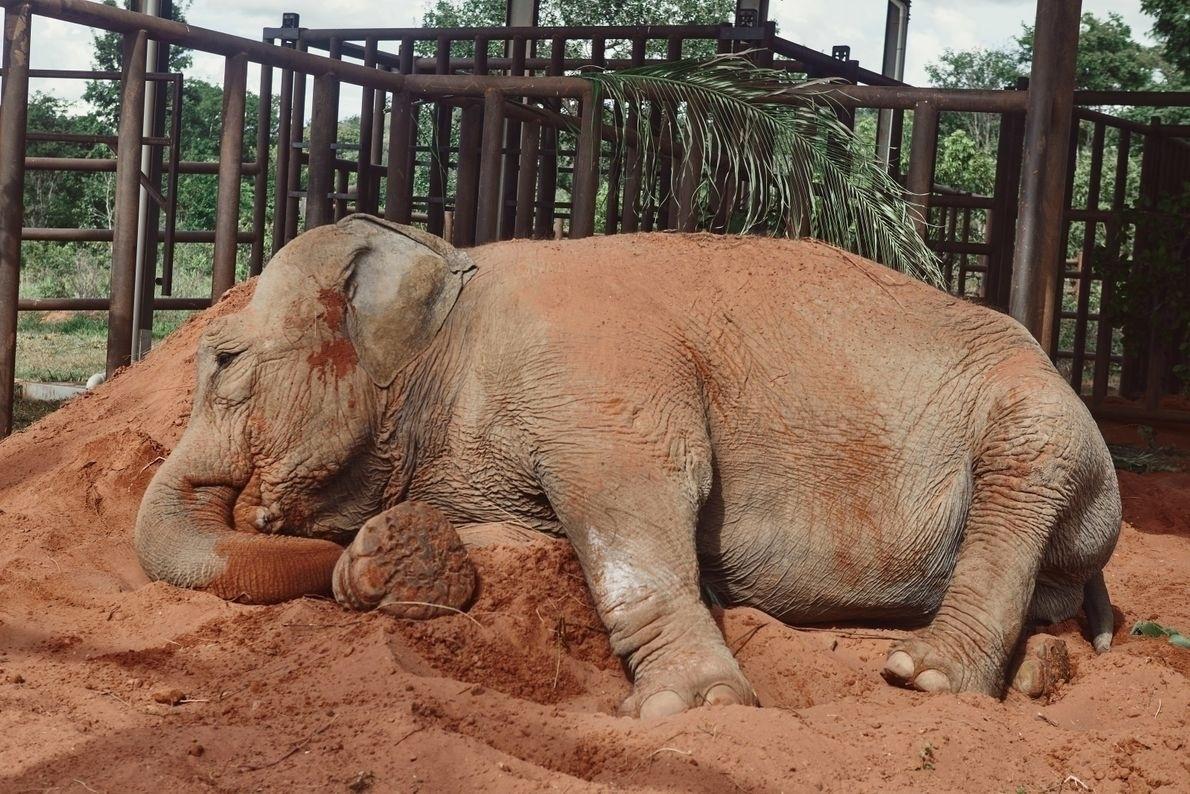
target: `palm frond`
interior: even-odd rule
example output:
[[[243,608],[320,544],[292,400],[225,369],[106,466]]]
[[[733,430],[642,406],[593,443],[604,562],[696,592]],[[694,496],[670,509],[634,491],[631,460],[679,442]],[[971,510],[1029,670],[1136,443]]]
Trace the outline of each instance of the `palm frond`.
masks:
[[[590,71],[581,76],[593,83],[597,102],[608,102],[619,137],[621,161],[635,173],[639,167],[642,202],[658,207],[682,201],[703,225],[717,215],[719,225],[742,233],[763,228],[773,235],[812,236],[848,249],[932,284],[944,283],[937,259],[916,231],[901,187],[878,165],[823,98],[788,92],[789,88],[825,82],[797,83],[785,72],[760,68],[736,54],[704,60],[692,60],[613,71]],[[673,157],[672,177],[664,185],[659,164],[666,157]]]

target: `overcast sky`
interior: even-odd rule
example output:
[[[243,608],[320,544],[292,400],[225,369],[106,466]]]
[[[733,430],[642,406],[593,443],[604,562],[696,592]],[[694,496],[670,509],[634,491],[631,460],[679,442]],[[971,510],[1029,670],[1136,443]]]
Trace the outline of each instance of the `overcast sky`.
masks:
[[[1024,22],[1033,23],[1035,0],[915,0],[911,9],[905,78],[911,84],[926,85],[925,67],[947,48],[999,47],[1008,44]],[[375,0],[194,0],[187,14],[191,24],[258,40],[265,26],[280,26],[281,11],[297,11],[305,27],[396,27],[416,25],[425,6],[417,0],[386,4]],[[878,72],[880,68],[886,3],[882,0],[770,0],[770,10],[782,37],[829,53],[833,44],[848,44],[861,65]],[[91,45],[88,29],[37,17],[34,22],[33,68],[89,68]],[[1150,44],[1150,19],[1140,12],[1138,0],[1083,0],[1083,9],[1102,16],[1111,10],[1121,14],[1139,40]],[[219,84],[222,80],[222,58],[197,54],[191,75]],[[81,95],[82,82],[36,80],[33,90],[48,90],[71,99]],[[359,106],[358,93],[344,92],[344,109]],[[257,85],[258,71],[250,72],[249,86]]]

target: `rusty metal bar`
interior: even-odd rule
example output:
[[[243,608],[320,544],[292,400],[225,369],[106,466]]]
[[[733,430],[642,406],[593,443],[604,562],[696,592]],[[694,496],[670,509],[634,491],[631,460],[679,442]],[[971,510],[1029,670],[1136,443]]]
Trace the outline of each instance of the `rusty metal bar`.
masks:
[[[336,164],[335,173],[335,190],[333,194],[334,220],[337,221],[346,216],[348,200],[351,196],[349,189],[349,167]],[[358,199],[358,192],[355,197]]]
[[[1094,254],[1096,223],[1089,220],[1084,222],[1084,229],[1078,290],[1072,364],[1071,385],[1075,392],[1081,394],[1086,350],[1087,329],[1091,287],[1093,279],[1092,264]],[[1105,138],[1105,125],[1098,121],[1094,126],[1091,147],[1091,161],[1086,203],[1087,210],[1098,209],[1101,183]],[[1095,351],[1098,356],[1103,351]]]
[[[359,131],[360,136],[358,155],[357,180],[357,212],[375,212],[374,189],[375,178],[371,168],[375,127],[374,122],[376,89],[364,86],[361,92],[361,107]],[[377,55],[377,41],[369,37],[365,42],[364,65],[375,70]]]
[[[290,151],[286,190],[277,196],[277,200],[286,200],[284,243],[294,238],[298,234],[301,206],[298,194],[301,190],[302,178],[302,161],[298,147],[305,128],[305,99],[307,74],[296,70],[293,77],[293,94],[291,106],[291,116],[290,135],[283,143]],[[296,50],[304,51],[306,44],[300,37],[296,43]]]
[[[416,123],[416,114],[409,93],[399,92],[393,96],[390,118],[389,142],[386,183],[385,218],[406,224],[410,222],[412,211],[413,158],[411,145]]]
[[[1123,214],[1126,208],[1127,182],[1131,145],[1131,129],[1120,129],[1117,144],[1117,153],[1111,210],[1112,218],[1105,223],[1106,237],[1103,255],[1105,262],[1115,265],[1118,261],[1123,240],[1124,219]],[[1110,320],[1111,304],[1114,298],[1114,283],[1110,273],[1105,273],[1101,286],[1098,324],[1096,342],[1096,355],[1091,402],[1097,407],[1107,395],[1110,375],[1110,356],[1112,352],[1113,330]]]
[[[695,198],[703,169],[703,154],[704,142],[702,136],[692,129],[688,148],[684,155],[678,186],[677,205],[677,231],[692,231],[697,228],[698,218],[695,211]]]
[[[212,271],[212,300],[216,301],[235,284],[236,271],[237,235],[241,192],[241,173],[246,93],[247,59],[244,55],[226,58],[223,92],[222,123],[215,229],[216,235]]]
[[[478,159],[478,212],[474,237],[474,244],[483,244],[497,239],[499,215],[499,201],[501,166],[500,148],[504,129],[504,117],[505,97],[497,91],[492,91],[486,96],[483,108],[481,148]]]
[[[258,107],[255,161],[257,168],[253,185],[253,229],[254,239],[250,250],[249,265],[249,276],[257,276],[262,272],[265,253],[265,232],[268,192],[268,170],[273,96],[272,85],[272,66],[261,66],[260,91],[258,97]]]
[[[312,229],[332,222],[332,208],[330,196],[334,185],[334,156],[333,145],[337,136],[338,80],[332,75],[321,75],[315,79],[314,86],[312,119],[310,124],[309,167],[306,201],[306,229]]]
[[[115,221],[110,282],[111,307],[109,311],[106,362],[106,374],[110,378],[116,370],[130,362],[133,330],[133,309],[137,244],[137,225],[140,196],[140,157],[139,144],[144,113],[147,33],[142,30],[134,33],[125,33],[124,70],[118,131],[118,166],[116,174]]]
[[[572,185],[572,202],[569,234],[570,238],[583,238],[595,233],[595,198],[599,183],[599,162],[602,143],[601,128],[602,105],[591,90],[581,101],[581,126],[578,134]]]
[[[288,69],[282,70],[279,100],[276,173],[275,178],[272,254],[275,254],[285,243],[286,214],[289,206],[288,200],[290,159],[292,148],[291,119],[294,84],[294,73]]]
[[[534,223],[534,215],[536,207],[533,198],[535,192],[538,173],[537,165],[542,127],[536,123],[524,123],[521,130],[520,154],[517,178],[517,187],[514,222],[513,237],[522,238],[531,236]]]
[[[179,76],[172,84],[171,99],[170,136],[173,143],[170,148],[167,164],[167,200],[165,210],[165,226],[163,242],[163,253],[161,277],[161,290],[163,295],[171,295],[176,247],[176,228],[178,197],[178,181],[180,161],[181,121],[181,112],[183,92],[183,79]],[[160,45],[159,50],[164,49],[166,45]]]
[[[1014,244],[1019,195],[1024,125],[1023,113],[1006,113],[1001,116],[997,147],[996,168],[993,194],[993,205],[988,215],[987,239],[993,248],[988,260],[988,271],[985,295],[991,305],[1007,312],[1012,268],[1012,252]]]
[[[552,237],[557,204],[556,196],[559,168],[560,130],[554,127],[542,127],[540,134],[540,155],[537,200],[533,233],[535,237],[545,239]],[[550,51],[550,65],[547,72],[548,77],[560,78],[564,70],[566,39],[562,36],[551,38]],[[558,111],[561,106],[556,102],[545,102],[547,110]]]
[[[937,148],[938,108],[931,101],[921,101],[914,106],[914,118],[909,167],[906,182],[907,197],[917,231],[924,239],[926,235],[928,214],[930,207]]]
[[[107,311],[110,307],[110,300],[105,298],[49,298],[45,299],[21,299],[17,305],[17,312],[61,311]],[[212,304],[210,298],[191,298],[159,297],[152,300],[153,311],[172,310],[199,310],[207,308]]]
[[[477,204],[492,205],[498,210],[498,201],[493,201],[493,197],[487,193],[488,186],[481,187],[479,183],[480,177],[481,140],[487,128],[484,110],[488,103],[483,106],[470,105],[462,109],[460,118],[458,164],[456,176],[455,207],[452,236],[454,246],[469,247],[476,242]],[[499,159],[498,147],[493,156]],[[494,162],[489,165],[489,170],[497,166]],[[478,201],[480,194],[484,198],[483,202]],[[485,160],[488,153],[484,151]]]
[[[1028,94],[1022,187],[1010,298],[1010,313],[1032,333],[1047,353],[1054,353],[1053,323],[1054,298],[1059,288],[1059,272],[1063,259],[1060,244],[1062,234],[1068,148],[1080,20],[1081,0],[1050,1],[1037,5],[1033,59]]]
[[[23,241],[50,242],[115,242],[116,230],[108,228],[63,228],[25,227],[20,231]],[[174,235],[176,243],[214,243],[217,235],[213,230],[177,230]],[[236,242],[242,244],[252,242],[253,232],[242,231],[236,233]]]
[[[27,4],[6,9],[4,17],[4,60],[5,74],[0,102],[0,238],[0,439],[11,433],[14,396],[17,313],[21,266],[21,232],[24,210],[23,192],[24,174],[24,155],[29,89],[29,71],[31,11]]]
[[[50,171],[88,173],[108,172],[113,173],[118,170],[118,160],[109,158],[25,157],[25,171]],[[177,163],[177,173],[191,175],[196,174],[217,175],[219,166],[218,162],[206,162],[185,161]],[[256,162],[241,163],[241,174],[254,176],[260,172]]]
[[[505,129],[504,158],[501,189],[502,193],[499,215],[499,239],[508,239],[512,237],[515,229],[518,176],[521,155],[522,121],[508,114],[506,110]],[[524,38],[512,38],[512,58],[508,74],[515,76],[523,76],[525,72],[526,52]]]
[[[142,186],[153,199],[142,206],[143,219],[139,269],[140,281],[137,293],[138,303],[135,313],[134,352],[139,358],[147,354],[152,344],[152,332],[154,317],[153,299],[157,288],[158,254],[161,214],[168,201],[162,194],[163,150],[159,147],[152,147],[146,152],[142,148],[142,164],[148,154],[148,173],[140,175]],[[171,141],[165,134],[165,85],[157,85],[150,82],[152,100],[146,111],[149,122],[148,136]],[[168,72],[171,45],[158,43],[153,49],[153,62],[147,64],[147,68],[157,72]],[[172,0],[162,0],[157,12],[168,17],[172,11]],[[146,103],[151,93],[146,88]],[[142,144],[148,139],[142,136]]]
[[[453,108],[440,95],[435,102],[431,140],[431,160],[429,170],[429,188],[427,200],[427,230],[434,235],[442,235],[445,230],[445,215],[448,193]],[[442,35],[437,41],[435,74],[450,75],[450,51],[452,40]]]

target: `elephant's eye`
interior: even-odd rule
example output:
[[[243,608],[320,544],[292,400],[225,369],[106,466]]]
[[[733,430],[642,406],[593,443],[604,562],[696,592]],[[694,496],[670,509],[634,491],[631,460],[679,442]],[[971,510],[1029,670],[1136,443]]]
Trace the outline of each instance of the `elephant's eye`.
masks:
[[[217,369],[221,370],[224,369],[232,363],[240,353],[239,351],[221,351],[216,354],[216,361]]]

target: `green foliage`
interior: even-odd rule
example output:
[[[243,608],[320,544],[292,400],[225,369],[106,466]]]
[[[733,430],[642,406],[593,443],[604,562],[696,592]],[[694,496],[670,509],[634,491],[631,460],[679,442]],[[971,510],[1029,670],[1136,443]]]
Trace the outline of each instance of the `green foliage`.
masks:
[[[118,121],[120,100],[119,81],[98,80],[88,82],[83,98],[94,107],[97,115],[110,131],[114,132]],[[105,71],[120,71],[123,63],[123,35],[113,32],[95,30],[92,34],[93,51],[92,68]],[[176,47],[170,47],[169,71],[183,72],[192,65],[193,60],[189,51]],[[186,21],[184,12],[190,3],[186,0],[177,0],[173,3],[171,19],[181,22]],[[117,7],[115,0],[102,0],[105,5]],[[131,8],[131,0],[125,0],[123,7]]]
[[[937,182],[962,191],[979,194],[990,194],[994,185],[996,162],[994,149],[978,146],[966,129],[958,128],[939,139],[935,176]]]
[[[775,101],[785,90],[796,86],[788,72],[758,68],[739,56],[722,56],[709,60],[695,60],[617,71],[585,73],[600,97],[611,100],[614,119],[626,119],[623,157],[629,157],[628,142],[632,137],[642,155],[643,193],[658,206],[668,197],[675,201],[683,169],[676,169],[672,185],[659,184],[654,163],[664,148],[689,153],[696,145],[704,152],[692,200],[697,213],[708,220],[721,191],[746,184],[746,198],[728,226],[743,232],[762,225],[776,232],[798,236],[805,233],[857,252],[932,283],[942,283],[936,260],[914,229],[901,188],[873,160],[868,149],[838,119],[833,109],[805,96],[799,102]],[[667,122],[655,133],[649,109],[656,107],[665,114]]]
[[[1181,84],[1185,85],[1190,79],[1190,7],[1185,0],[1141,0],[1140,4],[1143,12],[1155,18],[1151,34],[1163,44],[1165,58],[1180,74]],[[1176,76],[1167,71],[1167,75],[1171,80]]]
[[[1160,62],[1158,52],[1133,40],[1131,29],[1118,13],[1108,12],[1105,18],[1100,18],[1091,13],[1083,13],[1080,28],[1079,49],[1076,61],[1076,87],[1085,90],[1145,90],[1154,86],[1155,74]],[[1033,31],[1031,26],[1025,26],[1016,40],[1018,61],[1023,65],[1031,62],[1033,43]]]
[[[610,3],[588,2],[584,0],[540,0],[539,25],[544,26],[637,26],[673,24],[679,21],[684,24],[716,24],[729,20],[735,11],[734,0],[622,0]],[[421,23],[423,27],[475,27],[502,26],[505,22],[505,0],[434,0],[425,10]],[[715,53],[709,42],[687,42],[684,54],[688,57],[705,57]],[[623,41],[608,41],[606,53],[608,57],[629,57],[631,50],[630,43]],[[648,54],[656,56],[665,54],[665,41],[649,42]],[[457,54],[469,53],[470,44],[458,42],[453,51]],[[426,42],[420,49],[422,55],[433,53],[433,43]],[[576,56],[583,54],[576,44],[567,55]]]
[[[1186,635],[1174,629],[1162,625],[1154,621],[1137,621],[1129,632],[1134,636],[1144,636],[1152,638],[1165,638],[1172,644],[1181,648],[1190,649],[1190,635]]]

